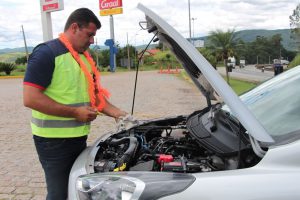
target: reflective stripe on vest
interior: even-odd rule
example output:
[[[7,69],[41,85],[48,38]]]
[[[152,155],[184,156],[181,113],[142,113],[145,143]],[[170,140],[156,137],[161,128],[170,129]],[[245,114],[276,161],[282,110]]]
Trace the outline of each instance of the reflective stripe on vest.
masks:
[[[86,125],[90,125],[90,122],[86,123],[87,122],[80,122],[74,119],[70,120],[44,120],[33,117],[32,116],[31,122],[37,126],[37,127],[46,128],[70,128],[82,126]],[[85,102],[83,103],[69,104],[66,106],[75,107],[86,106],[90,106],[90,102]]]
[[[85,122],[81,122],[74,120],[41,120],[36,118],[32,118],[31,121],[34,124],[39,127],[44,128],[70,128],[82,126],[86,125],[90,125],[90,122],[86,123]]]

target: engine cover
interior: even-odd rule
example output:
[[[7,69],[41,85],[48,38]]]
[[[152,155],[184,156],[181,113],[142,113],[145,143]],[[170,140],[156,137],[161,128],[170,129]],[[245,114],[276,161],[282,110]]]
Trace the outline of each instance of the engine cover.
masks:
[[[240,150],[244,149],[246,147],[244,143],[240,140],[238,133],[239,129],[240,128],[235,125],[225,120],[222,112],[217,112],[214,117],[214,121],[210,121],[209,112],[201,112],[190,117],[187,122],[187,128],[193,137],[196,138],[200,145],[214,153],[218,155],[230,155],[235,153]]]

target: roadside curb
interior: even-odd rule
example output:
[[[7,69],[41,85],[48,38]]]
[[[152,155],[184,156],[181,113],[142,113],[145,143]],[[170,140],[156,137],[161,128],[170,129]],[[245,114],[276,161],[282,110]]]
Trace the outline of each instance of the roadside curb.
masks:
[[[24,76],[0,76],[0,79],[11,79],[20,78],[24,78]]]

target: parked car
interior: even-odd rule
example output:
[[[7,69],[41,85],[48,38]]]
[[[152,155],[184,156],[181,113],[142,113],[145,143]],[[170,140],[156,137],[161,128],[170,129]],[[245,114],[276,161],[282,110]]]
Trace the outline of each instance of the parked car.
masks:
[[[130,121],[131,125],[114,132],[110,132],[97,139],[93,145],[85,149],[73,165],[69,180],[69,200],[103,199],[203,199],[218,200],[223,199],[264,200],[268,199],[277,200],[300,200],[299,182],[300,176],[300,92],[300,67],[296,67],[269,80],[238,98],[232,90],[223,79],[204,57],[183,37],[179,33],[156,14],[141,4],[137,7],[146,14],[148,32],[155,34],[157,38],[171,49],[198,88],[207,99],[207,107],[187,115],[140,121]],[[221,97],[222,102],[212,101]]]

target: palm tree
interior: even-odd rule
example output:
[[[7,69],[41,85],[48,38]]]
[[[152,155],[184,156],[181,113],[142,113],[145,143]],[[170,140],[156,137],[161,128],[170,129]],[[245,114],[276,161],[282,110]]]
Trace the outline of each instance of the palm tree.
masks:
[[[235,29],[231,30],[229,29],[225,32],[219,29],[215,30],[217,31],[211,31],[209,36],[208,39],[213,50],[215,51],[216,55],[219,55],[222,59],[224,61],[226,72],[227,82],[229,83],[228,69],[227,64],[227,60],[230,55],[233,55],[235,46],[236,44],[236,36],[234,30]]]

